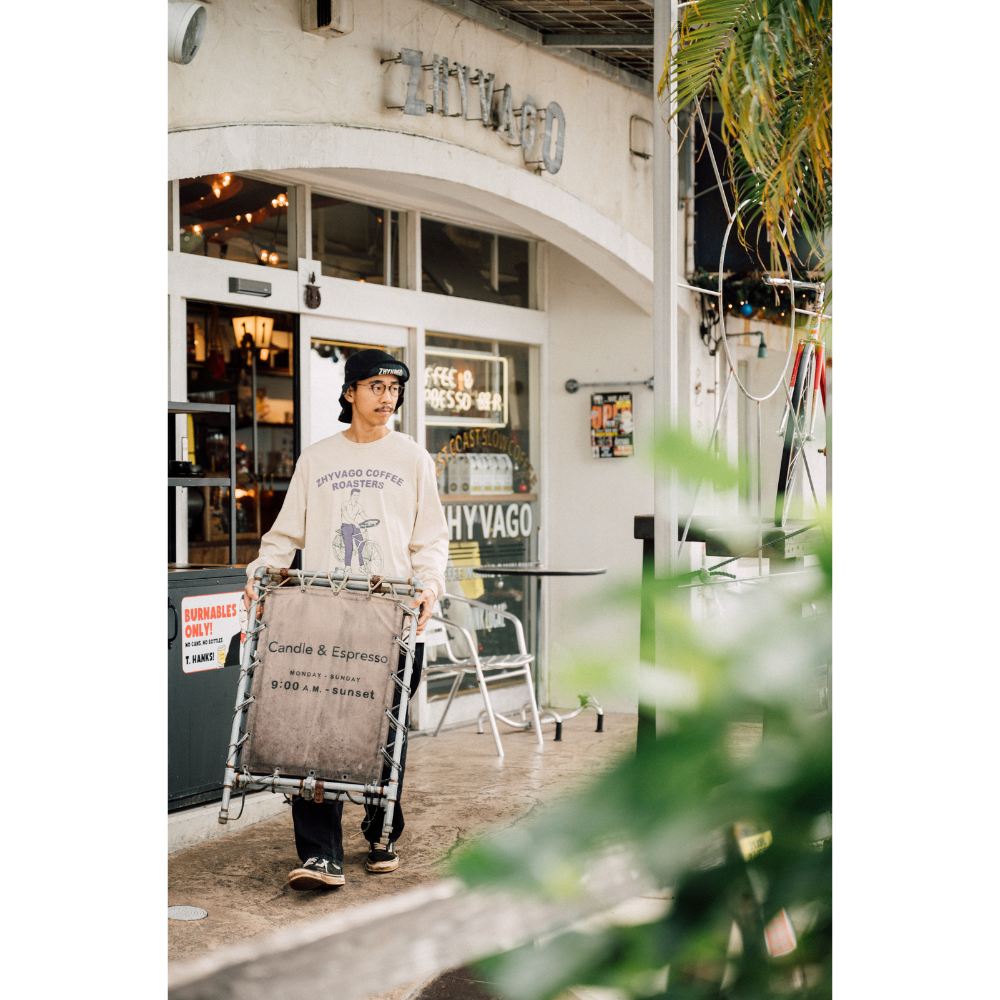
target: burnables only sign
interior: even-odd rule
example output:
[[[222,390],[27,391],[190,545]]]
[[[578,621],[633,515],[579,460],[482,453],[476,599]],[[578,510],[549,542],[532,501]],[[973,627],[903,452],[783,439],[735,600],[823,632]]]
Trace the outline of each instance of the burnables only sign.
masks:
[[[389,106],[407,115],[424,116],[430,113],[480,122],[483,128],[491,128],[508,145],[521,147],[525,164],[539,171],[543,168],[554,175],[562,165],[565,137],[565,114],[554,100],[540,110],[532,96],[525,96],[516,109],[510,83],[498,90],[494,74],[450,61],[448,57],[434,54],[430,63],[423,63],[423,51],[403,48],[397,57],[381,61],[409,67],[405,103]],[[431,103],[419,95],[424,71],[430,71]],[[460,110],[453,113],[451,107],[452,78],[457,84]],[[540,156],[534,151],[540,137],[541,141]]]

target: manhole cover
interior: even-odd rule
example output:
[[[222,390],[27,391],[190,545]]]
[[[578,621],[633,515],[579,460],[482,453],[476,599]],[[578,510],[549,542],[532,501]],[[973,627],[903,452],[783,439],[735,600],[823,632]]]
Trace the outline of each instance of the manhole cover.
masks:
[[[181,905],[168,906],[168,919],[179,920],[199,920],[204,918],[208,915],[208,911],[200,907]]]

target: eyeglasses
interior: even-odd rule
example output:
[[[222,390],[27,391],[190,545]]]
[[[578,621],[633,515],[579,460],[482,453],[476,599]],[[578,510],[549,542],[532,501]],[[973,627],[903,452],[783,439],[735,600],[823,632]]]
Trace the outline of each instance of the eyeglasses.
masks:
[[[374,396],[380,396],[388,389],[390,396],[394,398],[399,396],[403,388],[401,384],[395,383],[390,385],[380,382],[375,382],[371,383],[362,383],[373,392]]]

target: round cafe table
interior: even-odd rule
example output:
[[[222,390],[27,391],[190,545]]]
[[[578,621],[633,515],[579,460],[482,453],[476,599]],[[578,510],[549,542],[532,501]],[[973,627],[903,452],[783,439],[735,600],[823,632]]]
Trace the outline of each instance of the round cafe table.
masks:
[[[536,696],[540,701],[538,682],[538,672],[542,611],[541,591],[543,577],[573,577],[602,575],[606,573],[606,568],[592,568],[566,569],[542,566],[506,566],[484,565],[473,569],[474,574],[481,577],[534,577],[536,582],[536,626],[534,630],[534,652],[536,668],[535,680]],[[562,722],[577,715],[589,706],[597,711],[597,732],[603,732],[603,709],[592,696],[581,697],[581,707],[569,712],[561,712],[549,706],[539,705],[539,716],[542,723],[553,721],[556,726],[555,741],[562,741]],[[506,724],[527,729],[530,725],[526,718],[522,725],[505,718]]]

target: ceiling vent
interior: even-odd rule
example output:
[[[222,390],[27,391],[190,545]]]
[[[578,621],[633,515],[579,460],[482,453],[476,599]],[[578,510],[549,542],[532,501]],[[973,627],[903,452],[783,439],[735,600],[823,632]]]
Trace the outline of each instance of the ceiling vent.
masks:
[[[354,25],[354,0],[301,0],[302,30],[330,37],[338,37],[352,32]]]

